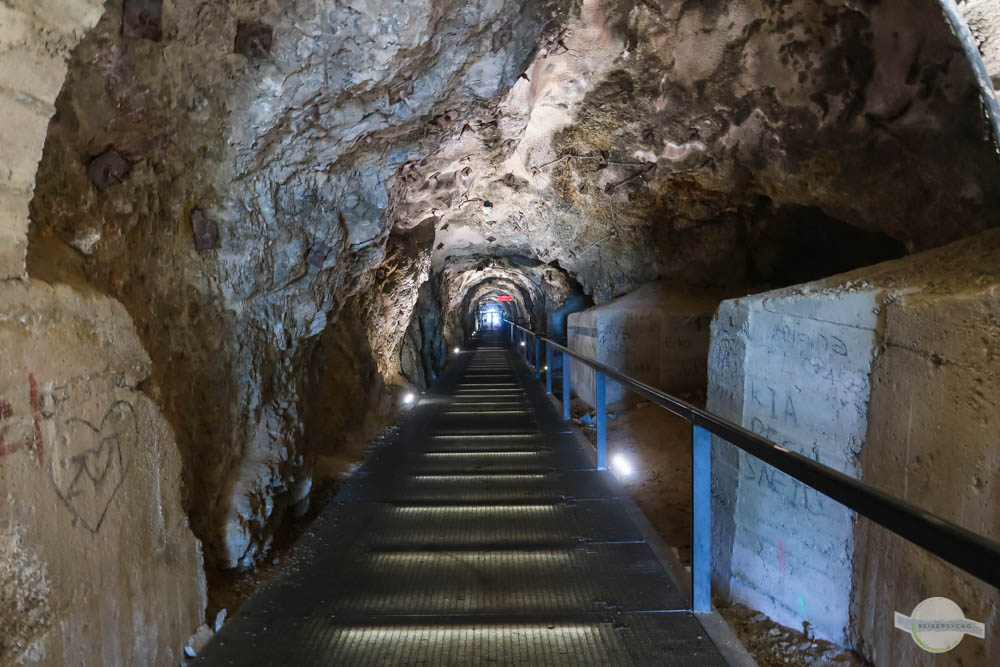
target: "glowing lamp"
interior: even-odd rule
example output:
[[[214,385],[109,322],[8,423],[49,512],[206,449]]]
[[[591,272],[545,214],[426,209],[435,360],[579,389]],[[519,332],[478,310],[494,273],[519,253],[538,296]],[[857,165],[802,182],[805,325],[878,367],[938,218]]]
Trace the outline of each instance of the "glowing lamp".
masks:
[[[633,473],[633,467],[626,457],[621,454],[615,454],[612,458],[612,466],[621,476],[631,476]]]

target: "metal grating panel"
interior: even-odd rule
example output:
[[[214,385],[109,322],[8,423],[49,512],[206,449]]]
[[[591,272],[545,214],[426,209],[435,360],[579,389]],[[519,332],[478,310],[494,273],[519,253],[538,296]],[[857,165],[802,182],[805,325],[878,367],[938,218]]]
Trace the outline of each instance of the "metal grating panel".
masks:
[[[531,414],[532,410],[512,408],[509,409],[500,408],[498,409],[479,409],[475,410],[467,409],[452,409],[444,411],[444,414],[449,415],[479,416],[500,415],[522,415]]]
[[[429,548],[465,548],[490,545],[494,548],[541,547],[557,544],[572,546],[582,542],[624,542],[640,540],[640,534],[619,505],[608,501],[576,503],[554,503],[530,505],[442,505],[432,506],[410,505],[382,505],[371,518],[371,531],[364,539],[367,546],[374,549]]]
[[[547,450],[539,449],[520,449],[522,450],[489,451],[485,453],[486,455],[494,457],[508,457],[528,460],[532,460],[545,454]],[[468,457],[480,458],[484,457],[484,453],[480,451],[424,451],[423,456],[428,459],[438,457],[447,457],[451,460]]]
[[[603,480],[607,472],[587,471],[565,471],[558,474],[509,476],[467,475],[427,476],[419,478],[403,474],[381,473],[355,474],[344,486],[339,497],[356,502],[390,502],[397,503],[414,502],[439,504],[444,503],[478,503],[556,501],[569,498],[588,499],[613,497],[613,493]]]
[[[530,431],[526,431],[518,433],[495,433],[491,432],[481,433],[474,432],[462,433],[438,433],[430,437],[433,440],[478,440],[482,441],[486,440],[493,441],[536,441],[540,439],[540,435],[536,432]]]
[[[697,638],[702,629],[689,614],[650,615],[626,614],[604,622],[598,619],[558,620],[547,622],[463,622],[447,623],[424,618],[349,623],[333,617],[277,619],[265,633],[248,624],[227,624],[227,638],[215,641],[196,663],[225,664],[219,659],[236,655],[245,657],[231,664],[383,666],[420,665],[447,667],[493,667],[511,665],[558,667],[613,667],[638,666],[717,667],[725,664],[712,646]]]
[[[273,589],[274,606],[258,607],[256,613],[268,618],[276,614],[289,615],[385,616],[408,615],[499,617],[514,615],[549,618],[563,614],[623,612],[633,610],[675,610],[685,607],[684,600],[671,585],[666,574],[646,544],[625,543],[621,544],[590,544],[575,548],[533,549],[520,548],[481,550],[367,550],[360,543],[333,567],[317,569],[307,578],[280,584]]]

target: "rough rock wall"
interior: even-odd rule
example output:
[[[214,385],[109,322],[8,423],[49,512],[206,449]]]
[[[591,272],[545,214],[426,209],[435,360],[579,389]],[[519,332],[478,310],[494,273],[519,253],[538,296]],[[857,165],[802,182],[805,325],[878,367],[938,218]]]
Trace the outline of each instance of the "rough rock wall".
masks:
[[[657,0],[638,2],[585,1],[563,28],[544,43],[534,62],[490,116],[454,129],[454,141],[432,158],[420,177],[439,193],[447,184],[456,195],[431,203],[415,198],[405,213],[414,219],[434,217],[438,225],[434,271],[476,254],[521,255],[559,264],[600,303],[659,276],[701,284],[742,284],[750,277],[787,285],[861,264],[830,266],[832,255],[853,255],[860,246],[883,247],[866,260],[877,261],[947,242],[998,223],[1000,165],[987,136],[970,68],[936,3],[917,0],[851,3],[804,0],[731,2]],[[785,273],[785,258],[814,273]]]
[[[304,477],[303,390],[314,338],[384,261],[391,225],[406,228],[418,223],[391,214],[400,184],[445,139],[439,116],[477,114],[516,80],[560,2],[390,2],[386,0],[305,2],[242,0],[232,3],[164,4],[160,41],[122,35],[122,2],[111,0],[105,17],[78,48],[50,130],[33,205],[29,271],[48,278],[83,278],[125,302],[153,359],[151,390],[175,428],[185,461],[187,500],[196,533],[205,538],[211,560],[227,567],[249,564],[263,552],[292,490],[287,481]],[[376,350],[391,375],[396,352]],[[403,311],[400,329],[410,320]]]
[[[173,432],[157,407],[138,387],[150,374],[150,361],[123,306],[88,289],[13,280],[0,285],[0,494],[0,664],[40,664],[177,665],[186,639],[202,622],[207,598],[200,543],[192,535],[180,498],[181,462]]]
[[[408,381],[421,389],[429,387],[443,369],[448,356],[443,330],[444,325],[440,300],[436,289],[437,281],[426,281],[421,285],[416,305],[400,351],[401,372]]]
[[[100,17],[103,3],[96,0],[9,0],[0,7],[0,115],[4,120],[0,125],[0,280],[24,277],[30,200],[34,189],[36,171],[56,98],[63,84],[66,72],[66,60],[84,32],[95,24]]]
[[[318,338],[309,361],[309,375],[306,391],[305,431],[308,441],[306,466],[311,470],[311,475],[302,479],[293,498],[302,503],[312,487],[330,479],[335,479],[356,462],[365,445],[396,416],[399,404],[398,395],[387,389],[370,345],[370,333],[364,322],[362,296],[358,295],[347,302],[335,321],[331,322]],[[303,503],[295,511],[305,509]]]
[[[396,384],[401,384],[400,371],[400,350],[417,307],[421,287],[428,280],[430,264],[430,249],[433,238],[433,225],[421,225],[415,228],[396,231],[390,236],[384,260],[373,275],[367,276],[360,292],[364,307],[362,318],[368,333],[369,344],[381,376]]]
[[[984,62],[996,88],[1000,88],[1000,7],[992,0],[965,0],[959,4],[959,8],[967,23],[973,35],[977,39]]]
[[[996,381],[996,288],[1000,273],[1000,233],[994,230],[935,250],[795,287],[722,303],[712,327],[708,408],[766,437],[994,540],[1000,533],[1000,494],[995,484],[998,461],[992,425],[1000,415],[992,388]],[[713,439],[713,536],[714,566],[724,594],[763,610],[784,625],[797,626],[806,621],[817,635],[852,644],[876,664],[991,664],[996,661],[998,591],[895,536],[718,439]],[[968,617],[987,623],[987,641],[968,639],[947,657],[924,652],[892,624],[892,610],[907,614],[924,598],[941,595],[954,599]]]

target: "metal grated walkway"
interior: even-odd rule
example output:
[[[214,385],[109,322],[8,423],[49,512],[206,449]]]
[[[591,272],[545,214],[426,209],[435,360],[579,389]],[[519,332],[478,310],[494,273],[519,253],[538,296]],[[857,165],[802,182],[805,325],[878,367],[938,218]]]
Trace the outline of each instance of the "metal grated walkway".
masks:
[[[459,359],[403,422],[396,436],[374,449],[304,536],[284,577],[250,598],[193,663],[202,665],[725,665],[723,660],[674,583],[627,514],[605,472],[598,472],[523,364],[508,349],[485,342]]]

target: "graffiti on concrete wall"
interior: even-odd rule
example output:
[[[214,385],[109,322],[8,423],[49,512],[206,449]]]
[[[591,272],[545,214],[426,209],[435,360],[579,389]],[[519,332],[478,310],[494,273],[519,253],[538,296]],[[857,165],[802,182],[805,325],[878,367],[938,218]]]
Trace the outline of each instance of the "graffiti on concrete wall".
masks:
[[[128,454],[136,445],[138,438],[138,424],[133,406],[126,401],[116,401],[108,409],[99,423],[77,418],[67,419],[63,424],[67,435],[60,450],[52,453],[53,463],[50,469],[50,477],[62,502],[84,527],[94,533],[99,531],[111,504],[123,485],[129,471]]]
[[[849,475],[856,474],[858,452],[866,434],[868,385],[874,333],[862,327],[779,312],[755,311],[751,314],[752,334],[747,341],[741,386],[742,425],[785,448]],[[735,600],[755,605],[788,626],[807,620],[820,636],[841,640],[848,608],[854,531],[849,511],[829,498],[748,454],[741,451],[731,589]],[[737,368],[738,358],[729,367]]]
[[[61,503],[83,527],[95,534],[99,531],[111,505],[121,488],[129,472],[129,457],[138,440],[138,423],[134,407],[126,401],[114,401],[108,408],[104,394],[85,387],[80,396],[71,397],[69,388],[63,384],[42,390],[33,374],[29,374],[25,394],[18,400],[14,397],[0,398],[0,459],[19,453],[35,457],[41,467],[46,468],[53,488]],[[45,443],[42,432],[49,433],[51,442]],[[89,416],[100,415],[97,420]]]
[[[795,451],[821,462],[819,447],[814,444],[809,451],[782,435],[799,426],[794,399],[791,393],[784,393],[781,389],[751,381],[748,388],[748,400],[756,408],[756,415],[750,418],[749,429],[755,433],[778,443],[790,450]],[[741,450],[741,477],[778,495],[787,506],[804,510],[812,514],[821,515],[824,511],[825,496]]]

